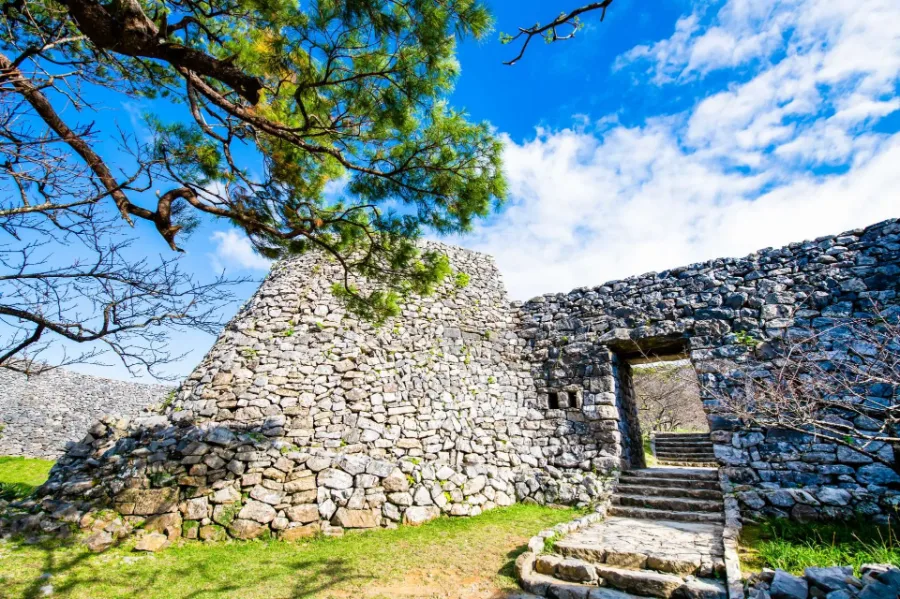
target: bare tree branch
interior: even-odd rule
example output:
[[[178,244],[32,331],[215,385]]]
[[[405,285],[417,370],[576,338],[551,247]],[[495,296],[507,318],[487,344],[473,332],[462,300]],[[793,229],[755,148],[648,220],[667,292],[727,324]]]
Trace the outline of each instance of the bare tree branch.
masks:
[[[506,35],[501,37],[502,43],[509,43],[524,38],[518,54],[511,60],[504,62],[505,65],[513,65],[522,59],[532,39],[536,36],[544,38],[546,42],[550,43],[567,40],[573,38],[582,25],[579,17],[586,13],[600,10],[599,22],[603,21],[606,15],[607,8],[612,4],[613,0],[602,0],[584,5],[568,12],[562,13],[550,22],[544,25],[536,24],[530,27],[520,27],[518,33],[513,36]],[[559,33],[564,27],[568,31],[565,33]]]

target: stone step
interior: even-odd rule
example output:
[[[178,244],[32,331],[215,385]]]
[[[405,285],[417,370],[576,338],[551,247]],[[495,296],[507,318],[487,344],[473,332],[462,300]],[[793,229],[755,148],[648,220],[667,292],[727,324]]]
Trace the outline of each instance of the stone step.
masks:
[[[628,495],[617,492],[611,498],[612,504],[620,506],[646,508],[671,511],[688,511],[721,513],[723,509],[723,504],[721,500],[714,500],[646,495]]]
[[[629,470],[624,472],[623,475],[638,477],[663,478],[667,478],[697,480],[709,480],[718,481],[718,473],[715,469],[699,468],[645,468],[643,469]]]
[[[657,443],[654,448],[655,451],[665,451],[680,452],[684,451],[688,452],[695,451],[699,451],[714,452],[714,448],[712,444],[681,444]]]
[[[710,456],[714,457],[714,452],[708,449],[703,449],[703,448],[687,450],[664,448],[657,448],[654,455],[660,456],[664,455],[685,456]]]
[[[724,497],[720,489],[692,488],[666,487],[661,487],[638,484],[624,484],[620,481],[615,492],[627,495],[634,495],[657,496],[720,500]]]
[[[619,484],[634,485],[643,485],[661,488],[685,488],[719,490],[720,486],[718,480],[700,480],[669,478],[637,477],[624,474],[619,478]]]
[[[708,433],[655,433],[655,439],[660,440],[660,439],[671,440],[707,440],[711,439]]]
[[[685,467],[692,466],[694,467],[699,466],[713,468],[718,468],[718,463],[714,461],[684,461],[676,459],[658,459],[657,462],[660,466],[681,466]]]
[[[599,577],[609,586],[635,595],[667,599],[673,596],[684,597],[703,597],[707,599],[726,599],[727,593],[723,584],[711,579],[699,579],[692,577],[685,579],[672,574],[663,573],[653,570],[631,569],[606,566],[597,566],[596,571]]]
[[[664,447],[668,448],[685,449],[710,448],[714,447],[712,443],[708,441],[678,442],[668,441],[658,441],[654,444],[657,448]]]
[[[716,463],[714,457],[694,457],[672,456],[657,456],[657,462],[659,465],[670,466],[705,466]]]
[[[664,438],[655,439],[655,444],[663,444],[676,445],[680,446],[684,445],[688,446],[693,445],[712,445],[712,441],[708,438],[704,439],[686,439]]]
[[[669,556],[647,555],[639,553],[619,550],[605,546],[568,541],[564,540],[555,542],[554,549],[555,553],[565,558],[572,558],[597,566],[606,566],[631,569],[649,569],[670,574],[681,576],[697,574],[704,565],[698,553],[692,556],[688,554],[689,559],[680,559]],[[719,559],[715,559],[713,564],[705,563],[706,567],[719,568]],[[705,524],[696,524],[681,523],[682,525],[709,526]]]
[[[724,518],[722,513],[704,512],[696,512],[674,511],[646,508],[615,505],[611,505],[607,513],[613,516],[652,520],[669,520],[681,522],[707,522],[716,523],[723,522]]]
[[[688,460],[699,458],[716,460],[716,454],[708,452],[709,451],[693,453],[685,452],[663,451],[656,451],[656,457],[661,458],[683,458]]]
[[[556,599],[560,598],[571,599],[649,599],[645,596],[631,594],[617,589],[606,587],[599,587],[593,584],[584,584],[564,581],[552,576],[541,574],[531,574],[529,585],[534,594],[514,594],[507,599],[532,599],[549,598]]]

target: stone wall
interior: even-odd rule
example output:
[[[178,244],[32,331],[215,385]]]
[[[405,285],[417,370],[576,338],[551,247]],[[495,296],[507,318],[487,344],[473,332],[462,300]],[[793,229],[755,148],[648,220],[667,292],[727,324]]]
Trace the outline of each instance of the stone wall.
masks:
[[[522,501],[589,504],[613,482],[606,474],[619,465],[614,396],[602,408],[605,420],[583,417],[581,409],[550,410],[539,402],[530,362],[523,360],[525,341],[517,335],[517,313],[508,301],[498,272],[488,256],[444,246],[455,273],[436,293],[403,306],[401,315],[379,328],[349,315],[330,290],[341,272],[338,264],[310,255],[277,264],[252,299],[227,326],[207,356],[182,385],[166,415],[126,422],[101,422],[60,460],[44,490],[55,498],[53,512],[81,514],[92,507],[111,505],[132,524],[152,515],[151,527],[210,539],[226,534],[245,539],[275,533],[288,538],[322,532],[338,535],[345,529],[423,522],[441,514],[474,515],[486,509]],[[611,358],[607,351],[598,358],[591,379],[604,389],[613,390]]]
[[[882,515],[893,512],[900,484],[896,471],[848,448],[782,430],[738,430],[732,420],[714,414],[719,398],[737,393],[743,386],[743,372],[763,376],[777,366],[777,353],[766,351],[767,344],[782,338],[797,338],[832,327],[839,317],[872,316],[874,302],[886,318],[900,317],[900,221],[890,220],[867,228],[774,249],[766,249],[741,259],[721,259],[575,290],[567,294],[549,294],[522,305],[521,334],[538,355],[542,346],[554,346],[557,356],[566,356],[568,348],[606,347],[621,360],[648,354],[686,354],[701,379],[717,458],[731,480],[746,514],[843,517],[856,513]],[[823,335],[817,349],[823,353],[849,351],[849,341],[845,335]],[[549,388],[556,387],[553,359],[543,362],[544,381]],[[762,343],[756,348],[740,340],[748,335]],[[891,458],[892,446],[871,447]],[[884,387],[877,394],[897,394],[900,390]],[[565,384],[578,384],[580,380],[566,379]]]
[[[105,414],[136,415],[149,406],[162,403],[172,389],[168,386],[133,383],[81,374],[61,369],[55,369],[40,375],[29,377],[14,371],[0,368],[0,451],[0,455],[17,455],[50,458],[56,458],[65,451],[67,443],[80,440],[91,425]]]
[[[738,386],[737,368],[773,369],[776,357],[740,341],[748,334],[764,343],[829,324],[837,316],[864,313],[875,300],[889,317],[900,315],[900,223],[894,219],[865,229],[732,259],[721,259],[511,304],[490,257],[442,245],[456,273],[435,294],[403,305],[402,314],[379,328],[350,316],[329,291],[341,273],[337,264],[311,254],[277,264],[255,295],[227,326],[212,349],[181,387],[166,414],[127,421],[105,419],[60,459],[38,502],[21,507],[53,515],[43,526],[66,520],[94,526],[83,514],[99,506],[113,506],[126,519],[117,532],[139,523],[170,536],[252,538],[276,533],[285,538],[430,520],[440,514],[471,515],[516,501],[581,504],[603,500],[619,469],[644,465],[629,362],[646,354],[687,355],[702,379],[716,454],[746,513],[843,516],[858,512],[882,516],[892,509],[900,479],[891,468],[868,463],[863,455],[782,431],[739,431],[732,420],[714,414],[719,393],[731,394]],[[822,349],[845,352],[846,343],[831,338]]]

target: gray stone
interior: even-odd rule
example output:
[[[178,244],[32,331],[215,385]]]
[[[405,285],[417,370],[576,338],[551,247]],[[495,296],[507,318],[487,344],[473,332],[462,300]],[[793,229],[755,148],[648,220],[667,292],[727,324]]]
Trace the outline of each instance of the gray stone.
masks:
[[[340,470],[334,469],[327,469],[320,472],[317,477],[317,485],[332,489],[350,489],[353,485],[353,477],[349,474]]]
[[[650,571],[621,569],[604,566],[596,566],[596,572],[607,584],[630,593],[667,599],[673,595],[677,589],[683,585],[683,580],[677,576]]]
[[[858,599],[897,599],[898,593],[897,588],[878,581],[873,581],[862,589],[857,596]]]
[[[804,579],[786,572],[778,568],[768,591],[773,599],[806,599],[808,592],[808,584]]]
[[[407,508],[403,514],[403,523],[412,526],[417,526],[436,519],[440,516],[440,509],[435,506],[414,506]]]
[[[589,583],[597,580],[597,573],[593,565],[578,559],[568,558],[559,562],[556,567],[556,576],[563,580],[571,582]]]
[[[243,507],[238,514],[238,518],[247,520],[251,520],[260,523],[267,523],[273,521],[277,512],[272,506],[258,501],[250,500]]]
[[[857,588],[852,584],[859,581],[853,575],[853,568],[849,566],[845,567],[833,566],[835,567],[809,567],[805,569],[804,576],[811,587],[817,588],[827,593],[832,591],[841,590],[847,591],[852,588]]]
[[[379,511],[373,510],[350,510],[342,507],[337,510],[331,522],[336,526],[340,526],[344,528],[374,528],[380,525]]]

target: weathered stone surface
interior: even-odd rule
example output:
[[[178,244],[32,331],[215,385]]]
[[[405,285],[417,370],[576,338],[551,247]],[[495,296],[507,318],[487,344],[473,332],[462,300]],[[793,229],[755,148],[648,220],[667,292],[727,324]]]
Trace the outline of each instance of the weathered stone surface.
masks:
[[[220,541],[227,538],[227,533],[223,527],[215,525],[206,525],[200,527],[198,535],[201,540],[208,541]]]
[[[273,521],[277,512],[272,506],[258,501],[250,500],[244,506],[238,514],[238,518],[254,521],[260,523],[267,523]]]
[[[534,568],[538,573],[552,576],[555,574],[556,568],[564,558],[554,555],[539,555],[535,561]]]
[[[84,543],[90,551],[97,553],[102,552],[110,548],[115,542],[114,537],[108,532],[104,530],[101,530],[85,538]]]
[[[287,517],[293,522],[307,523],[319,520],[319,507],[315,504],[302,504],[290,507],[286,511]]]
[[[727,592],[724,586],[714,580],[699,580],[692,576],[686,578],[684,584],[676,591],[675,596],[684,599],[727,599]]]
[[[409,483],[404,473],[398,469],[394,469],[389,475],[382,480],[382,485],[387,492],[406,492],[409,488]]]
[[[353,510],[341,507],[337,509],[332,521],[333,524],[345,528],[374,528],[380,525],[380,513],[376,510]]]
[[[334,469],[327,469],[320,472],[317,477],[317,482],[319,486],[325,487],[331,489],[350,489],[353,485],[353,477],[349,474],[340,470]]]
[[[845,567],[833,566],[835,567],[809,567],[805,569],[804,575],[810,587],[816,588],[828,593],[832,591],[841,590],[847,591],[852,588],[857,589],[855,583],[860,582],[853,575],[853,568],[849,566]]]
[[[567,581],[585,583],[594,582],[597,578],[597,573],[593,565],[587,563],[581,560],[573,558],[567,558],[560,561],[556,567],[556,577]]]
[[[148,517],[144,523],[143,529],[148,532],[160,532],[165,534],[171,540],[177,539],[181,534],[183,519],[179,513],[169,513]]]
[[[680,577],[646,570],[642,571],[616,568],[605,566],[596,566],[598,576],[609,584],[627,592],[646,596],[666,598],[671,597],[676,590],[683,585],[683,581]]]
[[[183,518],[187,520],[200,520],[207,517],[208,513],[209,503],[207,497],[201,497],[188,500],[184,503],[182,508]]]
[[[417,526],[433,520],[440,516],[440,509],[435,506],[414,506],[406,509],[403,515],[403,523],[407,525]]]
[[[136,543],[134,547],[136,551],[155,552],[159,551],[167,547],[169,543],[168,538],[164,534],[153,532],[141,536]]]
[[[281,532],[279,536],[284,540],[290,541],[317,536],[321,529],[318,522],[313,523],[300,526],[289,527]]]
[[[138,489],[128,489],[116,497],[116,508],[124,514],[145,515],[154,515],[174,511],[177,507],[179,490],[175,487],[166,487],[168,488],[142,490]]]
[[[777,569],[770,587],[769,592],[773,599],[806,599],[808,591],[808,585],[805,579],[790,574],[782,570]]]
[[[269,528],[256,521],[247,519],[235,519],[228,528],[229,534],[238,539],[247,540],[261,537],[269,534]]]

